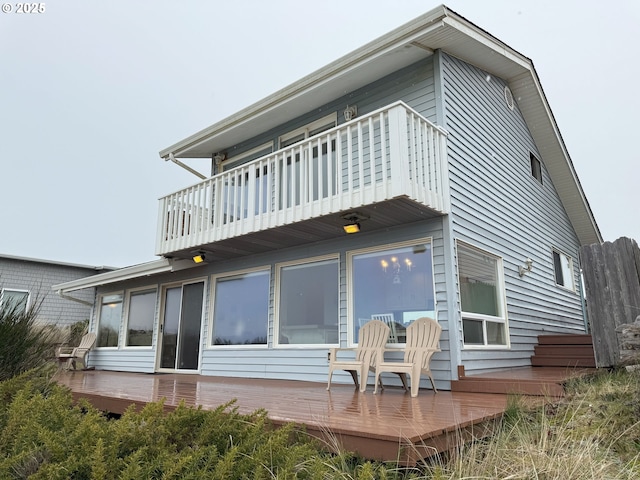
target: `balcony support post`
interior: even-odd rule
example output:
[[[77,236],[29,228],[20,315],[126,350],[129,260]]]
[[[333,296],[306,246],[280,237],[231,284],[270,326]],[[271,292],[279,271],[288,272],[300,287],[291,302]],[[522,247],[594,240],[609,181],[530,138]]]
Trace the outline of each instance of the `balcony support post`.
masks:
[[[391,108],[388,113],[389,129],[389,144],[391,175],[391,197],[396,197],[404,195],[409,191],[409,178],[408,173],[410,168],[409,161],[407,118],[406,110],[402,106],[398,105]]]

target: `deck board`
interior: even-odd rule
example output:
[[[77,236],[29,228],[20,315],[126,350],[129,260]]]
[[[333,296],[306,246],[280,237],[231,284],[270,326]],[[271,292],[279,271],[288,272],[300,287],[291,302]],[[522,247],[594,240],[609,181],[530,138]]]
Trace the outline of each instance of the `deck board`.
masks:
[[[440,391],[436,393],[429,389],[421,389],[418,397],[413,398],[401,388],[388,388],[373,396],[371,384],[365,393],[358,392],[352,385],[336,384],[327,392],[325,384],[311,382],[202,376],[186,374],[152,374],[99,371],[60,371],[56,378],[58,382],[70,388],[75,399],[86,398],[97,408],[114,413],[121,413],[133,403],[139,407],[164,399],[165,410],[172,410],[183,400],[187,406],[200,406],[205,409],[214,409],[235,399],[239,413],[251,413],[258,409],[265,409],[274,425],[292,422],[306,426],[306,431],[330,443],[337,441],[339,445],[366,458],[410,464],[425,456],[448,449],[471,435],[482,436],[484,427],[494,419],[501,417],[507,406],[508,395],[495,394]]]

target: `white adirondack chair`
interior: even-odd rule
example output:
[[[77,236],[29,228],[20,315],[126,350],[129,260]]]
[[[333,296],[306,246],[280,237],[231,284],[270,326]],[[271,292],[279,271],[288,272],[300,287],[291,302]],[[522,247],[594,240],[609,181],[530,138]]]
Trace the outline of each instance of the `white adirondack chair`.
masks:
[[[328,383],[327,390],[330,390],[332,375],[334,370],[344,370],[350,373],[356,386],[363,393],[366,389],[367,381],[369,370],[374,370],[377,360],[382,358],[384,349],[389,336],[389,328],[384,322],[377,320],[372,320],[365,323],[359,331],[358,347],[354,348],[331,348],[329,355],[330,365],[329,363]],[[337,358],[340,351],[348,351],[355,352],[355,359],[340,360]],[[358,373],[360,378],[358,383]]]
[[[424,317],[416,320],[405,329],[407,336],[403,362],[397,362],[385,361],[381,356],[375,367],[375,382],[374,395],[377,391],[380,373],[387,372],[398,374],[402,380],[403,386],[407,390],[406,374],[410,374],[411,386],[411,396],[415,398],[418,394],[421,374],[426,374],[430,379],[433,389],[437,393],[430,367],[430,363],[434,353],[440,351],[438,346],[442,328],[439,323],[430,318]]]

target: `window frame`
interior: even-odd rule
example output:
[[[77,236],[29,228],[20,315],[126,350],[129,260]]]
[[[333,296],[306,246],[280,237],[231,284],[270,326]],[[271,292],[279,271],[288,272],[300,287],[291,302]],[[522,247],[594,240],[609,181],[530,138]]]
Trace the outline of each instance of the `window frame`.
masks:
[[[24,311],[20,312],[22,314],[28,311],[31,305],[31,292],[27,289],[13,288],[7,287],[3,287],[0,291],[0,306],[3,305],[5,292],[26,293],[26,301]]]
[[[273,320],[273,331],[272,344],[274,349],[321,348],[335,347],[339,345],[340,335],[340,304],[341,300],[340,285],[340,272],[341,266],[339,253],[332,253],[325,255],[293,260],[292,261],[280,262],[275,264],[273,308],[274,309]],[[287,267],[324,262],[330,260],[337,261],[337,274],[336,278],[337,296],[338,303],[336,311],[336,331],[338,334],[338,342],[334,343],[280,343],[280,324],[282,277],[282,269]]]
[[[532,152],[530,152],[530,171],[531,177],[535,179],[541,186],[544,185],[543,180],[543,170],[542,163],[538,156]]]
[[[433,300],[434,304],[434,320],[438,321],[438,305],[436,293],[436,285],[434,268],[433,253],[434,246],[433,241],[433,237],[424,237],[416,239],[379,245],[355,250],[346,251],[346,280],[347,304],[347,343],[350,348],[358,347],[354,337],[355,323],[354,292],[354,278],[353,257],[360,255],[374,253],[399,248],[404,248],[427,243],[430,245],[430,257],[432,272]],[[401,349],[405,347],[407,343],[387,343],[385,348],[394,349]]]
[[[503,350],[511,348],[507,305],[504,266],[503,258],[500,256],[462,240],[456,239],[455,245],[456,253],[456,273],[458,302],[460,314],[460,324],[462,345],[464,350]],[[497,291],[496,298],[501,315],[498,317],[491,315],[463,311],[462,300],[460,265],[460,247],[495,259],[496,279],[496,287]],[[466,344],[464,338],[464,320],[477,321],[482,322],[482,326],[483,344]],[[487,336],[487,322],[504,325],[505,344],[489,344]]]
[[[564,289],[571,292],[576,292],[575,270],[575,266],[573,261],[573,257],[567,254],[562,250],[552,246],[552,258],[553,272],[554,282],[556,286]],[[570,283],[569,287],[566,283],[558,283],[557,272],[556,257],[557,253],[561,263],[565,258],[569,262],[568,269],[570,272]],[[566,270],[562,269],[562,265],[560,265],[563,275],[563,281],[564,279],[564,271]]]
[[[106,292],[99,295],[98,309],[97,313],[96,330],[96,348],[108,350],[116,350],[121,348],[121,344],[122,330],[124,318],[125,300],[125,290],[117,290],[119,291]],[[122,296],[120,319],[117,338],[117,344],[114,346],[99,346],[100,328],[102,321],[102,309],[105,297],[113,296],[118,295]]]
[[[237,167],[262,157],[267,156],[274,152],[274,141],[268,141],[258,146],[233,156],[230,156],[221,162],[220,169],[217,173],[221,173]]]
[[[270,317],[269,313],[271,300],[272,282],[274,277],[271,265],[266,265],[257,267],[239,270],[227,271],[212,275],[210,283],[210,305],[208,317],[209,329],[205,349],[209,350],[226,349],[267,349],[269,346],[269,335]],[[215,301],[216,295],[216,285],[219,278],[234,277],[261,272],[267,272],[268,278],[267,319],[266,317],[267,342],[263,344],[218,345],[213,343],[214,339],[215,319],[215,311],[216,305]]]
[[[332,113],[307,124],[294,130],[288,132],[278,137],[278,149],[288,148],[315,135],[319,134],[336,127],[338,123],[337,111]],[[303,136],[299,139],[294,141],[290,140]],[[292,143],[286,143],[290,141]]]
[[[123,303],[122,321],[124,338],[122,348],[124,349],[149,350],[154,348],[154,341],[158,316],[159,299],[158,296],[159,289],[157,285],[148,285],[146,286],[133,288],[126,291]],[[155,291],[154,313],[151,328],[151,345],[128,345],[129,333],[129,319],[131,303],[131,297],[138,293]]]

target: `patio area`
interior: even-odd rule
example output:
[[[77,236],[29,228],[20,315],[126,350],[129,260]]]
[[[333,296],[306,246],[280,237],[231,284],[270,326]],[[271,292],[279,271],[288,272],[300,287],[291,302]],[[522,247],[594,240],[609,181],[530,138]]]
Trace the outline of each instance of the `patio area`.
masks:
[[[326,441],[329,448],[336,445],[370,459],[397,462],[410,465],[437,452],[446,451],[468,439],[485,436],[493,420],[501,417],[507,406],[508,396],[504,394],[442,391],[435,393],[429,389],[422,389],[416,399],[398,388],[388,388],[374,396],[372,384],[363,395],[354,389],[353,385],[334,384],[328,392],[325,384],[312,382],[201,376],[186,374],[147,374],[89,370],[85,371],[60,371],[56,378],[58,382],[70,388],[75,399],[86,398],[98,409],[114,413],[121,413],[132,404],[141,407],[148,403],[163,400],[168,412],[184,401],[186,405],[212,409],[235,399],[240,413],[249,413],[264,408],[275,425],[294,422],[305,426],[307,432]],[[565,375],[558,371],[554,381],[561,382],[569,375],[565,370]],[[539,402],[545,397],[536,397]]]

